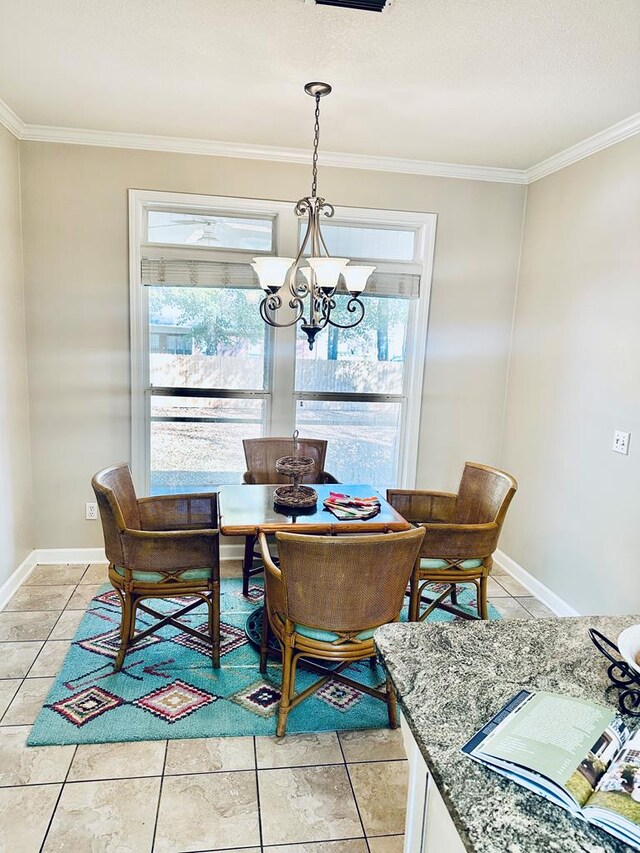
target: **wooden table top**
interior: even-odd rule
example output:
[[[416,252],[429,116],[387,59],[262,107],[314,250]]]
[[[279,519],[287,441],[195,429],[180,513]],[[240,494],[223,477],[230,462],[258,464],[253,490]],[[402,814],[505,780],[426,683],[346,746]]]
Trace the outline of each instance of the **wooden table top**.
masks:
[[[406,530],[412,526],[389,505],[372,486],[364,484],[342,484],[336,485],[312,484],[318,495],[317,506],[311,510],[288,515],[278,511],[274,508],[273,491],[276,485],[226,485],[220,487],[218,498],[220,532],[224,535],[248,536],[255,535],[260,531],[271,532],[279,530],[288,530],[292,532],[324,534],[329,533],[376,533]],[[354,496],[366,497],[376,495],[381,503],[380,513],[369,519],[358,519],[340,520],[323,507],[323,502],[332,490]]]

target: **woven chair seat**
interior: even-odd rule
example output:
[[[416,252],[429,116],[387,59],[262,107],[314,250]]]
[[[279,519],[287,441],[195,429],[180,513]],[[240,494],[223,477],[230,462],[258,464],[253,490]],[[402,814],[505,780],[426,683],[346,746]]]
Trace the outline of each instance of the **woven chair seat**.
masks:
[[[422,558],[420,561],[420,568],[426,570],[450,569],[451,568],[460,569],[460,570],[477,568],[482,565],[482,559],[467,559],[453,566],[447,560],[432,558]]]
[[[331,643],[339,639],[339,635],[322,629],[314,628],[297,623],[294,623],[294,627],[297,634],[318,641]],[[368,629],[357,634],[355,638],[359,641],[363,641],[372,639],[375,629]]]
[[[187,570],[181,573],[176,573],[176,578],[181,581],[207,580],[213,576],[213,568],[198,568]],[[167,575],[151,571],[132,570],[132,575],[133,579],[139,581],[149,583],[159,583],[167,581]],[[115,570],[117,574],[124,578],[125,576],[125,569],[119,566],[114,566]]]

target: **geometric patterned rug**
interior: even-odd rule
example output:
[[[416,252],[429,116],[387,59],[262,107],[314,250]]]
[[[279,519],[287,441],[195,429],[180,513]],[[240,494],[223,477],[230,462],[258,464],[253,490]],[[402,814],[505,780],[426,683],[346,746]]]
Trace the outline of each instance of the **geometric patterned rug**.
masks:
[[[254,579],[248,598],[243,597],[241,579],[223,579],[221,583],[221,669],[212,669],[209,649],[202,641],[169,625],[151,635],[127,654],[121,672],[112,672],[119,641],[120,603],[111,585],[105,585],[90,603],[53,686],[29,734],[29,746],[225,736],[274,735],[280,691],[281,666],[270,659],[265,677],[258,672],[259,653],[248,641],[244,628],[249,615],[263,598],[262,579]],[[388,725],[385,703],[349,687],[331,681],[289,713],[287,731],[293,733],[378,728]],[[344,674],[376,688],[385,678],[381,664],[373,671],[367,661],[352,664]],[[206,607],[204,603],[183,618],[194,627],[206,631]],[[311,684],[318,676],[298,668],[296,692]],[[184,598],[156,602],[157,608],[167,613],[184,605]],[[460,586],[459,602],[470,604],[475,595],[473,587]],[[454,621],[453,616],[439,609],[428,621]],[[138,631],[153,623],[152,617],[142,613],[137,620]],[[490,604],[490,619],[501,618]]]

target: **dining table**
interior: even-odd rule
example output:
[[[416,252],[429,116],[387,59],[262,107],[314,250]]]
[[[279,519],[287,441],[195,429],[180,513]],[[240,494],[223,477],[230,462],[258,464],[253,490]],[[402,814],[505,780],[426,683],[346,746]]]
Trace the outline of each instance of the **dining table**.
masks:
[[[279,531],[285,531],[306,534],[328,535],[396,532],[410,529],[411,525],[370,484],[308,484],[317,492],[318,500],[314,507],[303,509],[288,508],[274,504],[274,490],[278,484],[246,484],[221,486],[218,495],[219,530],[222,535],[246,537],[246,547],[252,555],[255,542],[260,533],[273,534]],[[360,498],[376,496],[380,503],[380,511],[371,518],[337,519],[323,504],[332,492]],[[246,632],[250,641],[259,648],[261,642],[261,630],[264,607],[260,604],[249,616],[246,626]],[[271,650],[278,653],[274,646]]]

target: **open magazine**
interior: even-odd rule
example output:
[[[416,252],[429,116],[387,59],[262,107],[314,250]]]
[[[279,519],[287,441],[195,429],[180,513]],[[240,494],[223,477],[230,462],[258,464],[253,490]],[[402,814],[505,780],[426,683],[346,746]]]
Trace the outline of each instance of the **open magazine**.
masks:
[[[553,693],[521,691],[460,750],[477,761],[566,809],[574,815],[610,833],[640,851],[640,731],[632,733],[613,709],[599,704]]]

